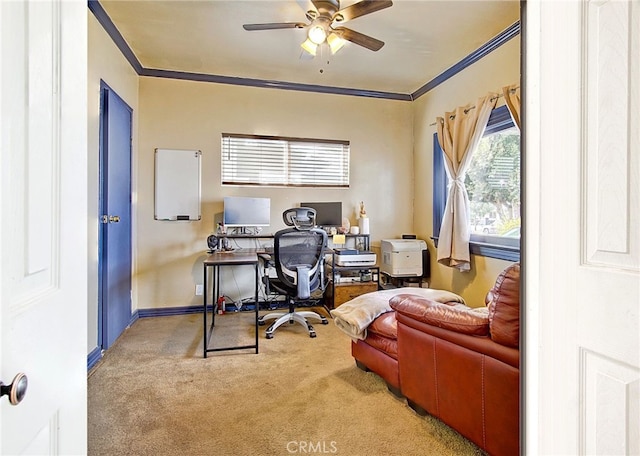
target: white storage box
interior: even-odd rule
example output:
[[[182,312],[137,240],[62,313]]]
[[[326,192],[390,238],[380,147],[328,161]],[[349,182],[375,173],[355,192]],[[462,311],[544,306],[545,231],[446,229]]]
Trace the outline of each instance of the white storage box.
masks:
[[[427,246],[425,240],[409,239],[387,239],[381,241],[381,250],[382,258],[381,271],[391,276],[414,276],[419,277],[423,276],[423,250],[427,250]]]

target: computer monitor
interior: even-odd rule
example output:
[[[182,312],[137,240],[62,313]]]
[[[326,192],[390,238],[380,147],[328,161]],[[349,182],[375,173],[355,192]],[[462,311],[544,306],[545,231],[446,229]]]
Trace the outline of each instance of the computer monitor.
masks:
[[[323,227],[338,227],[342,226],[342,202],[302,202],[299,206],[312,208],[316,210],[316,225]]]
[[[223,221],[224,227],[259,227],[270,226],[270,198],[241,197],[235,196],[224,197]]]

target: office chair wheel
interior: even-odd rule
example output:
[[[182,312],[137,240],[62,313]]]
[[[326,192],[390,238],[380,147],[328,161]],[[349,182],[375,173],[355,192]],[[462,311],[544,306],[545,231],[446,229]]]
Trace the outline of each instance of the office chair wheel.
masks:
[[[274,324],[273,324],[265,331],[265,335],[267,339],[272,339],[274,336],[274,332],[276,328],[274,328]]]
[[[263,326],[267,323],[263,320],[258,320],[258,324],[259,326]]]
[[[316,335],[315,331],[310,331],[309,334],[310,338],[315,338],[316,336]]]
[[[323,317],[321,321],[322,324],[325,325],[329,324],[329,321],[325,318]]]

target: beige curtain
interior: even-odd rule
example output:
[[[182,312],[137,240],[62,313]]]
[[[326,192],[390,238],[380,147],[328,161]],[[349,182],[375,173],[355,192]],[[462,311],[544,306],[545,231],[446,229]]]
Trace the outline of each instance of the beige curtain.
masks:
[[[519,129],[521,128],[520,113],[521,102],[520,99],[520,89],[519,85],[514,84],[502,88],[503,93],[506,104],[510,112],[512,118],[514,122]]]
[[[438,243],[437,259],[439,263],[456,268],[461,271],[467,271],[471,270],[470,263],[469,241],[470,237],[469,214],[469,201],[464,182],[472,154],[483,135],[491,112],[495,107],[499,94],[490,93],[483,97],[479,98],[475,104],[457,108],[454,112],[446,112],[444,118],[440,117],[436,118],[438,141],[444,153],[444,161],[449,183],[444,215],[442,221]]]

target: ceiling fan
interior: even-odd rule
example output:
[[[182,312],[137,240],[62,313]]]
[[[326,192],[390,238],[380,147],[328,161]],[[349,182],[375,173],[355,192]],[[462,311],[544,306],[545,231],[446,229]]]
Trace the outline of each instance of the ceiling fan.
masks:
[[[301,46],[308,53],[315,56],[318,47],[326,41],[330,48],[333,55],[348,41],[376,52],[383,46],[384,42],[348,28],[339,25],[356,18],[393,6],[391,0],[362,0],[340,10],[340,0],[311,0],[316,10],[310,10],[305,14],[310,23],[298,22],[268,23],[260,24],[244,24],[243,28],[248,31],[284,29],[293,28],[297,29],[308,28],[307,39]]]

